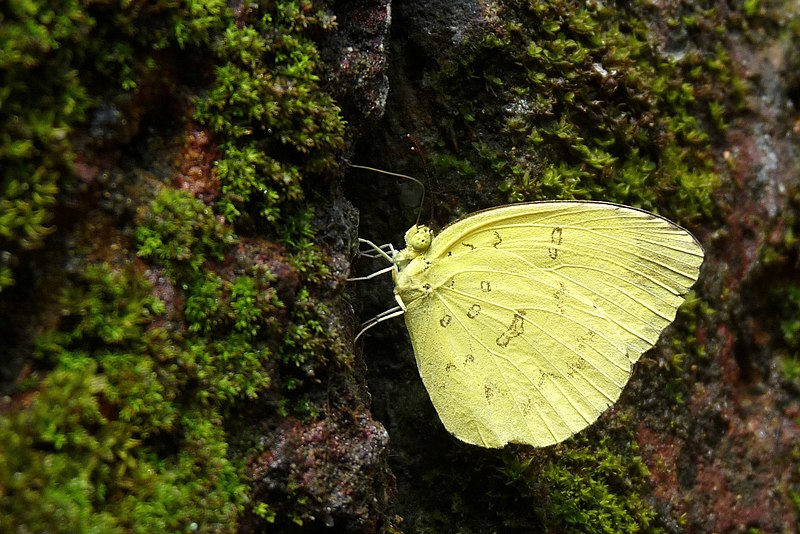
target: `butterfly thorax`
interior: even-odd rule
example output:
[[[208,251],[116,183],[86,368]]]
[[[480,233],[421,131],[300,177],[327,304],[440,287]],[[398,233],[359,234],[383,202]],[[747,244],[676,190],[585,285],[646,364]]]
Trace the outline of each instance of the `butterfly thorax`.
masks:
[[[411,260],[403,267],[398,269],[394,274],[395,288],[394,293],[399,304],[405,309],[419,299],[423,298],[431,292],[430,284],[424,282],[425,272],[430,264],[422,255],[420,255]]]
[[[419,225],[415,225],[408,230],[405,235],[406,248],[398,252],[393,259],[396,269],[393,275],[395,283],[395,297],[403,309],[416,300],[430,293],[430,288],[425,286],[422,280],[429,263],[424,257],[432,242],[433,234],[429,227]]]

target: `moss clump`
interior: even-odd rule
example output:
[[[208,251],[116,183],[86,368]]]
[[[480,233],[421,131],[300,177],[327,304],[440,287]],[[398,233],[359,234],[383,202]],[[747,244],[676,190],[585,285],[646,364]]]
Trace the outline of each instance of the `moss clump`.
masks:
[[[776,229],[766,233],[768,242],[761,250],[761,265],[765,271],[762,276],[768,277],[773,288],[769,295],[768,303],[771,313],[775,313],[780,319],[778,324],[779,330],[773,334],[778,341],[779,369],[786,384],[796,389],[800,389],[800,286],[796,281],[796,271],[800,261],[800,254],[798,246],[800,230],[800,222],[796,214],[800,204],[800,195],[794,191],[790,191],[791,209],[784,211]],[[760,297],[764,283],[755,282],[754,285]]]
[[[266,365],[272,355],[273,344],[267,343],[280,334],[283,325],[278,316],[283,314],[283,306],[270,284],[274,279],[270,274],[260,278],[244,275],[236,276],[229,280],[222,278],[218,273],[209,273],[191,284],[185,293],[187,297],[184,311],[189,333],[186,342],[190,359],[193,363],[198,382],[197,396],[203,403],[224,406],[244,398],[252,399],[265,391],[270,385],[270,376],[266,369]]]
[[[117,271],[104,264],[91,265],[71,279],[61,296],[62,314],[60,325],[39,340],[40,361],[53,369],[23,397],[25,401],[8,407],[0,422],[0,487],[0,522],[13,530],[50,530],[55,527],[61,532],[186,531],[192,523],[209,528],[232,521],[246,494],[236,469],[226,456],[227,447],[216,407],[185,406],[191,399],[192,367],[190,362],[153,321],[164,312],[164,303],[153,296],[150,284],[133,270]]]
[[[708,322],[712,321],[716,312],[705,299],[700,298],[694,291],[689,291],[685,297],[685,301],[677,311],[675,326],[671,327],[668,355],[663,363],[665,367],[664,371],[651,379],[651,387],[647,388],[648,393],[655,395],[663,394],[665,398],[660,402],[676,406],[684,404],[691,395],[693,381],[687,379],[687,373],[693,374],[693,369],[707,366],[708,355],[705,344],[698,339],[698,334]],[[680,426],[678,410],[671,421],[673,425]]]
[[[136,233],[139,243],[138,256],[159,262],[175,281],[182,282],[198,275],[201,266],[208,260],[219,260],[223,258],[226,248],[234,241],[235,237],[230,227],[218,220],[211,208],[188,192],[171,189],[163,189],[152,203]]]
[[[644,498],[649,473],[634,444],[597,437],[597,432],[589,430],[590,437],[579,435],[556,447],[544,449],[510,446],[500,451],[489,452],[466,446],[457,446],[419,473],[416,486],[441,495],[440,499],[431,501],[422,494],[408,513],[412,528],[418,531],[450,531],[481,532],[499,529],[508,531],[590,533],[641,532],[660,532],[656,513]]]
[[[781,373],[785,381],[796,388],[800,388],[800,285],[791,285],[787,288],[781,288],[782,315],[783,319],[780,324],[784,342],[787,349],[781,357],[780,364]]]
[[[225,425],[238,418],[242,401],[264,395],[278,376],[285,396],[279,403],[283,414],[315,415],[315,405],[297,392],[312,372],[342,351],[339,340],[324,328],[327,310],[302,288],[289,308],[277,297],[276,278],[268,269],[241,258],[230,264],[210,261],[231,252],[222,237],[231,235],[230,228],[220,223],[209,207],[185,193],[164,189],[153,201],[139,229],[141,256],[155,258],[180,281],[186,330],[182,335],[167,316],[165,302],[155,297],[151,284],[131,267],[120,271],[105,264],[91,264],[71,276],[60,297],[61,317],[58,326],[38,339],[39,371],[27,382],[32,386],[0,419],[0,487],[0,523],[16,528],[45,529],[59,523],[65,532],[85,531],[94,526],[108,532],[143,531],[231,530],[246,504],[247,488],[240,463],[230,460]],[[300,514],[307,503],[296,502],[297,510],[280,513]],[[153,245],[169,235],[174,244]],[[212,248],[209,236],[220,238]]]
[[[500,474],[518,497],[529,500],[529,514],[537,520],[539,530],[547,532],[594,533],[632,532],[662,532],[656,521],[656,514],[642,496],[649,473],[634,444],[620,447],[602,440],[592,443],[585,437],[578,436],[569,441],[570,447],[558,446],[548,454],[519,450],[509,450],[504,454]],[[516,502],[514,508],[519,510],[521,503]],[[510,510],[510,518],[516,514]]]
[[[470,133],[453,141],[462,148],[458,156],[472,163],[440,167],[435,174],[471,176],[467,169],[486,180],[498,182],[507,200],[576,199],[609,200],[664,213],[683,221],[713,214],[711,194],[719,180],[713,168],[709,142],[724,132],[726,118],[737,109],[741,97],[727,56],[720,45],[705,53],[691,49],[678,60],[656,51],[648,26],[631,11],[604,4],[590,4],[565,0],[552,2],[506,2],[501,25],[492,33],[477,33],[467,41],[462,54],[450,54],[441,72],[432,76],[437,100],[443,109],[443,130]],[[434,156],[434,164],[450,160]],[[462,80],[474,80],[478,83],[464,84]]]
[[[636,455],[636,446],[630,445],[624,455],[613,451],[603,442],[596,446],[591,446],[583,438],[578,446],[556,450],[556,459],[543,467],[532,482],[545,484],[547,495],[538,511],[549,531],[555,531],[580,533],[647,532],[661,532],[654,522],[656,514],[641,495],[649,473],[642,459]]]
[[[225,430],[245,426],[246,402],[260,397],[259,406],[278,407],[269,415],[318,413],[319,403],[304,386],[344,352],[318,293],[327,271],[323,255],[316,247],[303,182],[330,169],[343,142],[344,124],[332,99],[320,89],[314,33],[331,27],[332,20],[303,1],[243,6],[234,19],[223,1],[109,5],[89,0],[63,3],[16,2],[0,15],[0,41],[8,84],[0,90],[0,168],[0,289],[13,283],[25,250],[40,246],[58,205],[89,211],[88,219],[111,225],[111,217],[97,216],[109,183],[87,171],[76,184],[72,166],[78,157],[69,140],[79,138],[88,167],[93,167],[92,149],[125,158],[127,138],[93,122],[91,129],[84,123],[94,106],[114,109],[117,102],[135,100],[137,108],[117,110],[129,126],[154,109],[173,85],[215,71],[213,86],[197,100],[197,119],[214,133],[206,148],[213,155],[218,145],[225,155],[215,168],[223,189],[204,196],[218,202],[203,203],[190,194],[165,187],[151,201],[132,197],[137,219],[115,218],[124,228],[61,227],[64,239],[80,245],[65,252],[70,266],[57,308],[39,325],[35,369],[0,413],[0,523],[12,530],[129,532],[232,531],[247,504],[244,449],[259,437],[228,436]],[[308,503],[296,501],[275,508],[280,516],[310,516]],[[151,181],[134,172],[126,192],[150,191]],[[96,242],[113,233],[115,246]],[[187,75],[185,64],[200,67]],[[199,65],[210,57],[215,65]]]
[[[800,350],[800,286],[793,285],[786,288],[786,296],[783,313],[784,318],[781,322],[781,329],[785,341],[788,346],[795,350]]]
[[[206,95],[197,102],[196,118],[218,136],[225,157],[217,162],[218,175],[222,183],[221,213],[229,220],[243,224],[242,215],[253,216],[255,225],[264,220],[274,227],[283,227],[289,206],[305,199],[302,184],[305,176],[326,170],[335,163],[335,154],[343,148],[344,125],[333,99],[320,89],[317,70],[320,60],[315,44],[297,33],[296,28],[327,30],[333,25],[333,19],[322,12],[314,12],[311,2],[279,2],[269,11],[248,13],[248,24],[228,27],[216,51],[221,66],[216,69],[215,82]]]
[[[90,0],[51,0],[46,2],[23,1],[7,3],[0,15],[0,68],[4,75],[0,96],[0,168],[3,172],[0,182],[0,290],[14,283],[14,272],[24,252],[42,246],[43,239],[54,230],[52,211],[59,201],[59,191],[73,178],[73,165],[77,157],[69,137],[84,127],[88,114],[104,97],[110,100],[121,91],[132,92],[158,68],[154,55],[176,47],[205,47],[225,22],[226,7],[224,1],[208,0],[181,5],[155,5],[142,10],[138,4],[108,5]]]
[[[43,4],[36,2],[11,2],[4,6],[0,19],[0,69],[3,73],[3,85],[0,90],[0,157],[0,290],[14,283],[13,271],[21,253],[40,246],[44,237],[53,231],[50,209],[56,204],[60,181],[69,175],[74,153],[68,139],[75,123],[83,120],[90,100],[70,59],[83,37],[93,27],[93,21],[80,4],[68,1]]]

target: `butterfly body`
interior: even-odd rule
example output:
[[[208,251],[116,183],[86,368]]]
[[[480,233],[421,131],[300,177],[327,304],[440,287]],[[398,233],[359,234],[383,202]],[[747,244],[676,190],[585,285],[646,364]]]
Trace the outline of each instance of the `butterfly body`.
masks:
[[[485,447],[500,447],[510,442],[542,446],[558,443],[594,422],[619,396],[641,354],[655,344],[661,331],[672,321],[686,291],[697,280],[704,251],[690,233],[665,219],[634,208],[609,203],[564,201],[515,204],[473,213],[444,228],[435,238],[427,227],[413,226],[406,235],[407,247],[394,255],[395,296],[403,311],[421,376],[444,426],[460,440]]]

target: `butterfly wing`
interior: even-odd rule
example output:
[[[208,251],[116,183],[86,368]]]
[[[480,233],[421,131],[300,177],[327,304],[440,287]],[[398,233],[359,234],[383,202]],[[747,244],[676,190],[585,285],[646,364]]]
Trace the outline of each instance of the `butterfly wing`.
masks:
[[[425,295],[407,303],[405,317],[422,379],[446,428],[462,441],[487,447],[499,447],[511,442],[542,446],[558,443],[589,425],[616,400],[630,377],[633,363],[656,342],[661,331],[673,320],[685,293],[697,279],[704,251],[691,234],[662,217],[629,207],[597,202],[542,202],[511,205],[475,213],[445,228],[434,240],[412,280],[398,281],[398,294]]]

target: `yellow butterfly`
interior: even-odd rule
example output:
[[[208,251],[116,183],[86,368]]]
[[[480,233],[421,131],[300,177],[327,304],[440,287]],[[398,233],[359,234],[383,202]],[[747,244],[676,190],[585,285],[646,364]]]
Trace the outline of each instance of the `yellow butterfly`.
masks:
[[[510,442],[541,447],[558,443],[588,426],[618,399],[640,355],[655,344],[662,330],[673,321],[684,295],[697,279],[704,256],[702,247],[689,232],[662,217],[630,207],[603,202],[555,201],[512,204],[473,213],[444,228],[435,238],[429,227],[416,225],[405,234],[406,248],[398,252],[362,240],[393,265],[365,279],[390,270],[394,275],[397,307],[368,322],[364,329],[393,316],[404,314],[422,380],[445,427],[459,440],[484,447],[501,447]]]

